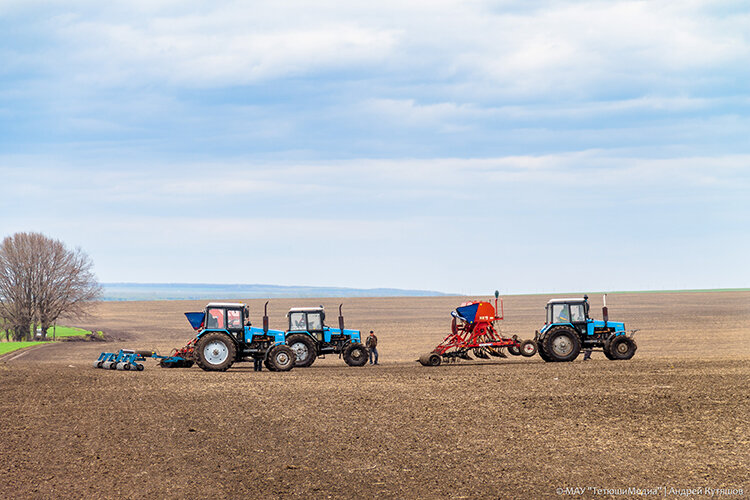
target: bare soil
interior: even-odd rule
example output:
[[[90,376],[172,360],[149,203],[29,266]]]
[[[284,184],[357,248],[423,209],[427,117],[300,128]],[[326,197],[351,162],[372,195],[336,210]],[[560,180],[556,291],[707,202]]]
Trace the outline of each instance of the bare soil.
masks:
[[[639,348],[633,360],[613,363],[597,352],[591,362],[543,363],[538,357],[467,362],[426,369],[413,360],[436,345],[448,331],[451,310],[466,298],[343,299],[347,326],[378,333],[381,365],[350,369],[335,355],[287,373],[253,372],[251,364],[241,363],[224,373],[204,372],[198,368],[166,370],[148,360],[145,372],[99,371],[90,366],[100,351],[126,347],[166,352],[187,342],[194,335],[182,312],[203,309],[202,301],[102,303],[93,318],[77,326],[105,331],[114,342],[74,342],[49,345],[8,362],[0,362],[0,414],[1,494],[15,498],[89,497],[342,498],[532,498],[559,496],[557,488],[656,488],[693,489],[717,488],[750,489],[750,416],[750,292],[709,293],[623,294],[609,295],[610,317],[642,330],[636,336]],[[542,324],[546,296],[506,297],[503,331],[529,339]],[[284,329],[284,314],[290,305],[326,305],[329,324],[335,324],[337,301],[323,300],[274,300],[269,306],[272,327]],[[252,316],[259,325],[263,301],[249,301]],[[577,498],[609,497],[587,490]],[[597,317],[598,295],[590,297]]]

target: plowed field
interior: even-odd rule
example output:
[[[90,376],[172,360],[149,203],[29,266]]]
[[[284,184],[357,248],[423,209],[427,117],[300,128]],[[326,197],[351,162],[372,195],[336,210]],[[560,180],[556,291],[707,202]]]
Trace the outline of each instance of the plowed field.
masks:
[[[344,299],[347,327],[377,332],[382,365],[348,368],[337,356],[317,361],[313,367],[284,373],[253,372],[251,364],[238,364],[225,373],[204,372],[198,368],[165,370],[149,359],[141,373],[97,370],[90,366],[100,351],[125,347],[163,351],[186,344],[193,333],[181,312],[202,309],[203,303],[185,301],[102,303],[92,318],[75,326],[104,330],[115,342],[71,342],[48,345],[0,363],[1,494],[14,498],[146,497],[151,498],[531,498],[569,496],[576,498],[633,497],[639,487],[677,498],[679,490],[700,490],[694,497],[709,497],[707,488],[741,489],[748,497],[750,436],[750,292],[714,292],[609,295],[610,317],[642,330],[636,336],[639,348],[633,360],[613,363],[597,352],[591,362],[545,363],[536,357],[467,362],[426,369],[413,361],[436,345],[448,331],[450,310],[466,298]],[[503,331],[529,339],[542,323],[546,296],[506,297]],[[269,305],[272,328],[284,328],[284,314],[290,305],[325,305],[334,324],[338,301],[275,300]],[[249,301],[252,318],[259,324],[263,301]],[[592,314],[599,317],[599,296],[592,296]]]

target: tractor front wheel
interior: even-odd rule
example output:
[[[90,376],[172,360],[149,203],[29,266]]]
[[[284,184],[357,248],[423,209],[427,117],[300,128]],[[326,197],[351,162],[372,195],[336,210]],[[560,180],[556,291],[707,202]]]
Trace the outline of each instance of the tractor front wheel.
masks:
[[[619,335],[609,340],[608,344],[608,348],[605,352],[609,354],[608,358],[612,360],[626,360],[630,359],[634,356],[637,346],[632,338],[623,335]]]
[[[292,349],[285,345],[276,345],[270,349],[267,356],[266,365],[271,371],[289,371],[295,366],[296,356]]]
[[[366,365],[368,358],[368,352],[366,347],[360,343],[356,342],[346,346],[343,352],[343,358],[347,365],[355,367],[360,367]]]
[[[288,345],[295,354],[295,367],[307,367],[311,366],[317,357],[315,344],[309,336],[304,334],[295,334],[288,337],[286,341]]]
[[[580,352],[580,340],[577,333],[571,327],[559,326],[550,330],[546,335],[543,347],[547,355],[553,361],[560,361],[565,362],[574,360]]]
[[[226,371],[233,363],[236,357],[236,347],[232,339],[225,334],[217,332],[213,332],[202,336],[196,345],[195,352],[196,362],[203,370],[210,371]]]

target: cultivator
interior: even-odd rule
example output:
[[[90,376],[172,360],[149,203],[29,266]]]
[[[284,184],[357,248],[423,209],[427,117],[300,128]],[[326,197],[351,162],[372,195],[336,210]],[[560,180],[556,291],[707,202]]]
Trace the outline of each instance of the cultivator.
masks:
[[[116,353],[106,352],[102,352],[94,363],[93,367],[111,370],[136,371],[144,371],[144,362],[146,358],[152,358],[158,360],[161,367],[166,368],[170,368],[189,367],[193,365],[193,360],[185,355],[189,352],[192,356],[192,348],[191,344],[179,350],[175,349],[170,356],[159,355],[154,351],[138,351],[126,349],[121,349]]]
[[[145,359],[140,352],[125,349],[121,349],[116,353],[102,352],[99,357],[94,363],[95,368],[130,371],[143,371],[144,365],[139,362]]]
[[[497,317],[498,303],[498,295],[496,291],[495,300],[495,306],[488,302],[476,301],[464,303],[451,313],[453,317],[452,322],[451,333],[431,352],[423,355],[417,360],[424,366],[439,366],[443,360],[447,362],[455,362],[459,360],[472,360],[471,354],[480,359],[489,359],[493,357],[506,357],[502,349],[506,348],[511,355],[533,356],[536,352],[536,343],[532,340],[520,340],[515,334],[511,337],[503,337],[495,327],[494,322],[503,319],[502,301],[500,302],[501,314]]]

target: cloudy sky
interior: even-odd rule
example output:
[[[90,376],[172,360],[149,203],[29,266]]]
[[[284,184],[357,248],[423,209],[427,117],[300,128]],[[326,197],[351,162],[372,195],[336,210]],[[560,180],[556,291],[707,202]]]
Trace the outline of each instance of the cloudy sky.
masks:
[[[90,253],[101,281],[255,283],[417,288],[463,293],[633,290],[750,286],[750,7],[745,1],[384,0],[247,2],[155,0],[129,2],[1,0],[0,11],[0,237],[19,231],[41,231]]]

